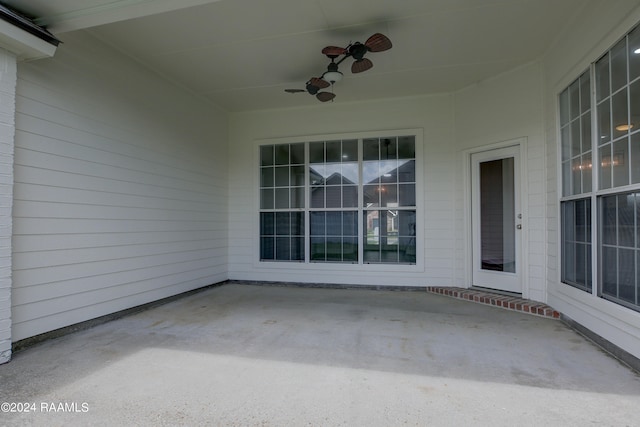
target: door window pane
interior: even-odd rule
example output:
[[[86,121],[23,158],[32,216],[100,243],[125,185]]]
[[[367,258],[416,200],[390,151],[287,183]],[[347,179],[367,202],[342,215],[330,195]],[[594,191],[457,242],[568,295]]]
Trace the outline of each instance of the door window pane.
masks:
[[[481,263],[482,269],[515,273],[515,200],[514,177],[514,158],[509,158],[480,163],[480,205]]]

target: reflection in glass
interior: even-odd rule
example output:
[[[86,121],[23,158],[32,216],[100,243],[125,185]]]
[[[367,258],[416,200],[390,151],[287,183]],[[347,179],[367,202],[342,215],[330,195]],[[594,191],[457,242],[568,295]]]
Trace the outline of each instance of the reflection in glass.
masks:
[[[627,58],[626,39],[623,39],[615,45],[611,50],[611,92],[613,93],[622,87],[627,84]]]
[[[488,270],[515,273],[515,221],[514,158],[509,158],[480,163],[480,204],[481,264],[483,270]]]
[[[610,89],[609,78],[610,74],[609,69],[609,52],[605,56],[596,63],[596,101],[599,102],[604,99],[610,95]]]
[[[629,180],[628,139],[624,138],[613,143],[613,155],[611,160],[611,164],[613,171],[613,186],[620,186],[629,184]]]
[[[612,108],[613,130],[613,137],[614,139],[629,133],[629,120],[628,115],[627,92],[628,91],[624,90],[612,96]]]
[[[612,181],[612,177],[611,173],[612,169],[612,165],[611,144],[607,144],[599,149],[600,169],[599,171],[600,189],[606,189],[611,187]]]
[[[598,134],[599,138],[598,145],[601,145],[611,140],[611,116],[610,99],[605,100],[605,101],[598,105],[597,113],[598,117]]]
[[[415,263],[415,211],[391,210],[364,211],[363,224],[365,246],[364,247],[364,261],[368,263]]]

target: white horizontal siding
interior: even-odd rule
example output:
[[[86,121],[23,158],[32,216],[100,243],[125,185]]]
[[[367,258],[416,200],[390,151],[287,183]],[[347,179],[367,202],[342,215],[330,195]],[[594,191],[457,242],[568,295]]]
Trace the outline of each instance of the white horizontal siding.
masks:
[[[12,218],[11,214],[13,202],[13,175],[14,139],[15,93],[17,73],[16,68],[16,57],[0,48],[0,364],[8,361],[11,356],[11,297],[12,277],[11,273],[12,257]]]
[[[275,110],[232,114],[230,122],[230,176],[229,270],[231,279],[328,283],[341,284],[415,286],[436,285],[451,285],[457,267],[454,261],[454,184],[456,171],[451,167],[454,156],[452,102],[451,95],[398,99],[352,105],[333,104],[328,109],[326,105],[315,108],[292,110]],[[254,155],[257,139],[313,135],[365,132],[423,128],[422,157],[417,159],[422,169],[423,179],[417,185],[418,196],[424,200],[422,223],[424,248],[420,266],[344,265],[317,263],[310,264],[257,262],[258,233],[255,170],[257,166]]]
[[[227,278],[227,211],[226,118],[224,113],[168,84],[84,33],[72,33],[66,37],[55,58],[21,65],[18,82],[16,124],[13,251],[13,341],[228,279]]]

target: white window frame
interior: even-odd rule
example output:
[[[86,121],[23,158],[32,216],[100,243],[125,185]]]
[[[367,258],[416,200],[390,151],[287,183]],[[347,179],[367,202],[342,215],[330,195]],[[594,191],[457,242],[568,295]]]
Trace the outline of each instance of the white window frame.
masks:
[[[327,270],[351,272],[363,271],[408,272],[424,272],[424,184],[423,129],[417,128],[408,129],[308,135],[255,140],[253,145],[253,207],[252,211],[253,223],[251,239],[253,243],[253,266],[258,269],[317,270]],[[305,262],[295,261],[260,261],[260,254],[260,165],[260,147],[264,145],[271,145],[354,139],[358,140],[359,162],[360,176],[362,176],[362,152],[362,140],[369,138],[389,138],[399,136],[415,136],[415,150],[416,168],[415,172],[416,194],[416,260],[415,264],[391,263],[364,263],[363,257],[362,237],[363,233],[362,214],[363,210],[362,199],[362,190],[363,182],[359,182],[358,207],[353,209],[358,212],[358,263],[329,262],[312,262],[309,258],[310,229],[309,216],[305,214]],[[306,200],[305,207],[298,210],[306,212],[310,211],[308,168],[309,152],[308,147],[305,151],[305,196]],[[348,207],[340,210],[350,210]]]

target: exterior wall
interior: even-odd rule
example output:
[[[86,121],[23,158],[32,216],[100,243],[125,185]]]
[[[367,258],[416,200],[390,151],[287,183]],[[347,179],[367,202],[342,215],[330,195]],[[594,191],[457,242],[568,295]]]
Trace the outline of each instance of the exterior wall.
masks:
[[[67,33],[54,58],[19,64],[16,115],[12,309],[14,341],[214,283],[227,280],[227,118],[225,114],[155,75],[100,42],[85,32]]]
[[[12,232],[13,174],[15,106],[16,70],[16,57],[0,48],[0,363],[8,362],[11,355],[11,284],[12,280],[11,269],[12,262],[11,251],[12,246],[11,241]]]
[[[526,232],[531,236],[527,244],[532,253],[528,258],[528,296],[539,301],[545,301],[543,229],[544,225],[544,148],[541,103],[541,66],[535,63],[456,93],[437,96],[393,99],[377,102],[346,104],[323,104],[313,108],[293,110],[275,110],[232,114],[230,120],[230,271],[230,279],[314,282],[349,284],[423,286],[455,286],[468,287],[470,283],[470,252],[468,248],[470,230],[465,226],[468,194],[465,187],[469,178],[464,161],[467,150],[517,138],[527,138],[528,177],[529,195],[526,201],[529,214]],[[407,267],[365,265],[360,267],[331,264],[292,265],[287,263],[258,263],[256,249],[258,244],[256,179],[257,159],[252,155],[260,139],[412,128],[422,128],[424,133],[422,186],[417,189],[424,201],[424,253],[423,268],[411,270]]]
[[[461,172],[456,183],[456,225],[458,246],[460,250],[456,257],[456,264],[468,266],[457,270],[456,283],[460,286],[470,283],[470,223],[469,190],[465,191],[471,179],[463,173],[467,166],[469,152],[507,141],[522,139],[527,142],[524,147],[526,164],[522,165],[526,191],[523,195],[522,243],[523,253],[523,297],[546,303],[545,262],[545,251],[544,236],[546,228],[545,217],[545,181],[544,177],[545,159],[544,129],[542,108],[542,71],[540,63],[535,62],[513,70],[465,89],[455,94],[456,168]]]
[[[580,324],[637,357],[640,357],[640,313],[631,310],[560,283],[559,208],[559,156],[557,110],[557,95],[583,72],[634,25],[640,21],[640,7],[637,1],[626,0],[624,1],[606,2],[594,1],[580,12],[576,19],[567,26],[565,33],[543,59],[545,84],[544,91],[544,103],[547,149],[547,166],[546,170],[547,184],[547,275],[548,301],[553,307]]]
[[[448,95],[397,99],[387,99],[377,102],[345,104],[335,103],[319,104],[316,108],[273,110],[230,114],[229,170],[230,186],[229,275],[231,279],[277,281],[319,282],[323,283],[414,286],[425,285],[448,285],[453,282],[455,245],[454,230],[454,188],[455,172],[451,167],[454,155],[452,109],[452,97]],[[257,224],[258,201],[256,195],[257,177],[257,160],[254,155],[259,140],[268,138],[318,136],[343,133],[424,128],[424,144],[422,160],[424,186],[417,188],[418,196],[427,201],[424,210],[424,267],[404,266],[313,264],[304,266],[294,263],[259,263],[257,259],[258,231]]]

